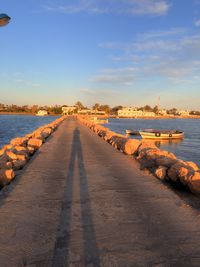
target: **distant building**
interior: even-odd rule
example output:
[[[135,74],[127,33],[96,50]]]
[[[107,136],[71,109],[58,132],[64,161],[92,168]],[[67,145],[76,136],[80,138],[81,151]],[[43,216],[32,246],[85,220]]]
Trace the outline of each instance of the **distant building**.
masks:
[[[62,114],[64,115],[68,115],[74,113],[77,109],[77,107],[75,106],[63,106],[62,109]]]
[[[159,115],[165,116],[166,114],[167,116],[167,110],[163,109],[159,110]]]
[[[85,114],[90,115],[105,115],[106,114],[105,111],[101,111],[90,109],[81,109],[83,110],[79,110],[78,113],[78,114],[87,115]]]
[[[190,111],[186,110],[180,110],[176,113],[180,116],[189,116],[190,115]]]
[[[88,115],[91,114],[91,110],[89,109],[80,109],[82,110],[78,110],[78,114],[84,115]]]
[[[131,107],[125,107],[119,110],[118,111],[118,116],[121,117],[128,117],[132,118],[143,117],[155,117],[155,113],[153,112],[147,111],[137,110],[137,108]]]
[[[38,116],[47,116],[48,114],[49,113],[45,110],[40,110],[35,114]]]

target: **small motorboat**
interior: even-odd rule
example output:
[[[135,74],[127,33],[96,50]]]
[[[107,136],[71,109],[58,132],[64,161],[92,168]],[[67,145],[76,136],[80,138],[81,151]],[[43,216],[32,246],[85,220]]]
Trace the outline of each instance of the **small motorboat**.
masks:
[[[137,130],[130,130],[126,129],[125,131],[127,135],[140,135],[139,131]]]
[[[184,133],[183,131],[175,130],[159,130],[151,129],[147,129],[145,130],[140,130],[139,132],[142,138],[147,139],[159,139],[164,140],[179,139],[183,139],[184,137]]]

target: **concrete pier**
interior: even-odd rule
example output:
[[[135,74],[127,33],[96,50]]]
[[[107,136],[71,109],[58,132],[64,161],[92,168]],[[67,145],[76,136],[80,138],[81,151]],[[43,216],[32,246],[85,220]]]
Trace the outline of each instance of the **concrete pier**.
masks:
[[[157,266],[161,267],[174,266],[200,266],[200,211],[187,203],[170,189],[152,176],[140,171],[136,161],[129,157],[124,155],[99,138],[87,128],[72,118],[63,122],[36,154],[23,171],[13,182],[0,193],[0,267],[16,267],[20,266],[39,267],[89,266],[87,267],[110,266],[124,267],[129,266]]]

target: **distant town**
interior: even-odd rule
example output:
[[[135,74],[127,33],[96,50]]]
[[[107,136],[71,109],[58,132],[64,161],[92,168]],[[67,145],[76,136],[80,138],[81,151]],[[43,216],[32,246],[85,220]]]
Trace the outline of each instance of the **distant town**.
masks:
[[[70,115],[74,114],[87,115],[94,115],[111,116],[125,118],[135,118],[163,116],[164,117],[172,117],[176,116],[185,117],[200,117],[200,110],[180,110],[176,108],[166,109],[162,109],[158,106],[151,107],[150,105],[146,105],[142,107],[124,107],[120,105],[114,107],[110,107],[110,106],[106,104],[102,105],[103,104],[96,103],[90,108],[83,105],[79,100],[73,106],[65,105],[46,106],[32,105],[33,106],[26,105],[20,106],[12,104],[11,105],[1,104],[0,102],[0,114],[28,114],[32,115],[34,114],[39,116],[50,115]]]

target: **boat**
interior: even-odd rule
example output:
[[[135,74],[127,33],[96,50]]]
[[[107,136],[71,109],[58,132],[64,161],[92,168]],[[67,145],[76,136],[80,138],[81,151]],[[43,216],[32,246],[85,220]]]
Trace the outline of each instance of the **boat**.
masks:
[[[140,130],[139,132],[142,138],[147,139],[165,140],[178,139],[183,139],[184,137],[184,133],[183,131],[175,130],[159,130],[151,129],[148,129],[144,130]]]
[[[104,124],[108,123],[108,119],[104,118],[93,117],[92,119],[91,117],[91,121],[95,123],[96,124]]]
[[[134,129],[132,130],[126,129],[125,131],[127,135],[140,135],[139,131]]]

